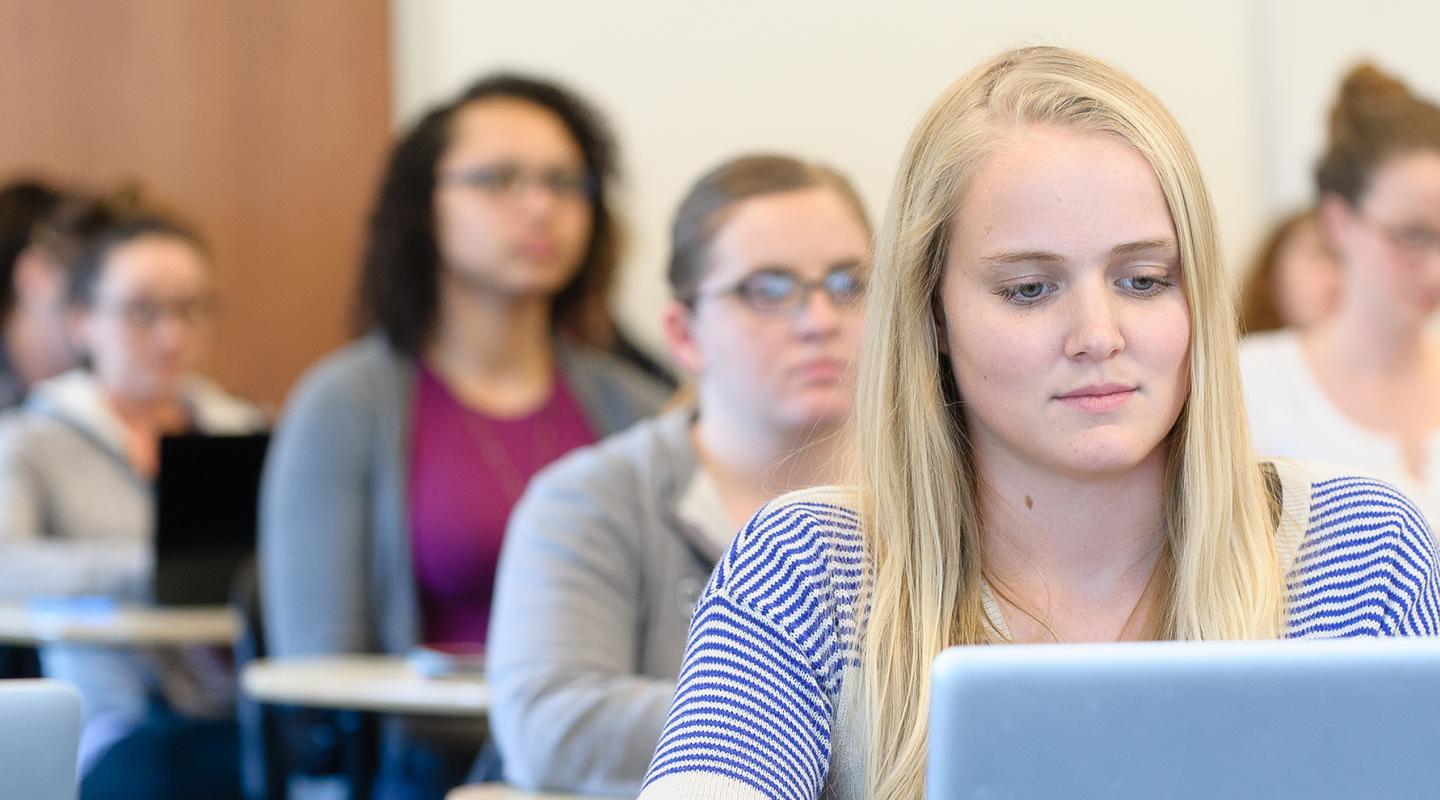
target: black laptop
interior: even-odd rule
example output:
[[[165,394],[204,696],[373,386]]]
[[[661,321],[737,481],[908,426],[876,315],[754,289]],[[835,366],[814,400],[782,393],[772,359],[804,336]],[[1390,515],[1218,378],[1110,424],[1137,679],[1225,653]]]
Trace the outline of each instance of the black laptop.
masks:
[[[157,480],[154,591],[158,605],[218,605],[227,603],[236,570],[254,555],[256,544],[258,485],[269,436],[265,434],[235,435],[197,435],[165,436],[160,443],[159,473]]]

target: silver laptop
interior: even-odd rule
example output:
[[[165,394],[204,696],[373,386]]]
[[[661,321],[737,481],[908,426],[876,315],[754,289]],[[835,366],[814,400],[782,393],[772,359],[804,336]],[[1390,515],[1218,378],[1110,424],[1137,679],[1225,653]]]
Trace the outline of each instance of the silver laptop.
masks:
[[[927,793],[932,800],[968,798],[1266,798],[1440,798],[1440,639],[985,646],[950,648],[933,662]]]
[[[77,796],[77,756],[82,710],[79,694],[68,684],[54,680],[0,680],[0,788],[0,796],[30,800],[74,800]]]

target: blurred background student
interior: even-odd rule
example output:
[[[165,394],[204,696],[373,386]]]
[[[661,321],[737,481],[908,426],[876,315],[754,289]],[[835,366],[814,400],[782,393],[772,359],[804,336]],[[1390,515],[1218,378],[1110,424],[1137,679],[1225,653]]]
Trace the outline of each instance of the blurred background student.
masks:
[[[106,220],[105,205],[34,179],[17,179],[0,187],[0,408],[18,405],[31,386],[77,365],[78,357],[67,330],[68,305],[66,301],[67,268],[74,263],[79,246]]]
[[[849,417],[853,387],[851,367],[860,336],[869,226],[861,202],[847,180],[832,170],[784,156],[748,156],[726,162],[701,178],[681,203],[673,228],[669,281],[673,297],[663,316],[671,353],[691,377],[690,397],[673,410],[591,448],[578,451],[538,476],[511,519],[497,583],[487,670],[492,700],[491,720],[509,781],[527,788],[633,794],[638,791],[673,697],[693,604],[735,531],[765,502],[786,490],[835,481],[848,453],[840,430]]]
[[[36,386],[19,412],[0,425],[0,589],[7,597],[39,594],[102,595],[133,601],[147,598],[154,511],[153,487],[161,435],[188,432],[233,433],[253,431],[265,423],[258,410],[197,375],[214,306],[211,269],[205,246],[194,232],[163,215],[136,212],[112,219],[78,257],[68,287],[74,338],[87,364]],[[227,706],[233,696],[233,675],[204,649],[178,654],[144,653],[84,645],[48,645],[42,649],[43,673],[75,682],[82,694],[86,716],[80,762],[83,798],[224,798],[238,795],[237,742]]]
[[[514,75],[483,79],[425,117],[394,146],[371,220],[358,303],[371,333],[315,367],[294,392],[272,445],[262,484],[261,523],[262,599],[271,654],[404,652],[419,644],[486,643],[493,577],[508,516],[532,474],[571,449],[594,442],[654,412],[669,393],[654,380],[606,352],[614,330],[605,305],[617,265],[619,239],[608,191],[616,170],[616,150],[604,123],[584,102],[560,86]],[[463,779],[484,737],[484,726],[469,722],[411,720],[385,726],[376,791],[383,797],[434,797]]]
[[[1307,328],[1326,318],[1338,306],[1341,278],[1338,265],[1323,235],[1314,209],[1304,209],[1283,218],[1265,239],[1246,274],[1241,293],[1240,321],[1242,335],[1284,328]]]
[[[1440,344],[1426,328],[1440,301],[1440,107],[1413,95],[1401,81],[1367,64],[1348,73],[1331,114],[1329,144],[1317,170],[1320,223],[1341,267],[1342,285],[1337,309],[1320,323],[1300,331],[1286,330],[1247,338],[1241,349],[1241,366],[1256,449],[1262,454],[1321,459],[1375,474],[1401,487],[1422,509],[1433,528],[1440,520]]]

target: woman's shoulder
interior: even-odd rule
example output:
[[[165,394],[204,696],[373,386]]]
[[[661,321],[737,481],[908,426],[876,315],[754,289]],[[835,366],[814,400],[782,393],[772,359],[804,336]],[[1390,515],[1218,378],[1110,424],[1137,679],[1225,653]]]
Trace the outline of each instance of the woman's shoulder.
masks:
[[[829,486],[801,490],[781,496],[762,507],[740,533],[716,568],[711,587],[729,594],[733,598],[764,604],[819,598],[850,607],[861,590],[865,578],[866,558],[855,491],[844,487]],[[835,612],[848,610],[837,606]]]
[[[358,339],[323,357],[304,373],[293,390],[287,405],[293,407],[323,406],[332,407],[362,406],[372,404],[380,391],[403,392],[413,378],[414,363],[412,359],[395,350],[381,333],[375,332]]]
[[[1287,375],[1298,365],[1303,365],[1303,350],[1300,337],[1294,330],[1283,329],[1248,335],[1241,340],[1238,353],[1240,369],[1246,381],[1277,379]]]
[[[1402,491],[1382,480],[1359,471],[1320,462],[1276,459],[1274,464],[1283,484],[1282,555],[1287,526],[1296,530],[1286,564],[1292,607],[1291,629],[1336,632],[1369,627],[1388,617],[1379,607],[1407,606],[1432,595],[1437,578],[1436,552],[1432,536],[1422,512]]]
[[[560,367],[571,388],[599,426],[601,436],[615,433],[660,410],[672,393],[669,387],[628,362],[600,349],[557,339]]]

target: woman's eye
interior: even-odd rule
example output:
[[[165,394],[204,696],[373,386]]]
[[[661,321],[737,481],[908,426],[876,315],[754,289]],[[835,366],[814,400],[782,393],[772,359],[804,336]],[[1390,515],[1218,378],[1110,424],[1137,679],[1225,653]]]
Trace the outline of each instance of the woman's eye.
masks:
[[[1006,301],[1018,305],[1027,305],[1035,303],[1043,299],[1052,288],[1049,284],[1041,282],[1026,282],[1003,287],[996,292]]]
[[[1154,295],[1174,285],[1173,281],[1165,277],[1148,275],[1141,275],[1122,279],[1121,284],[1127,289],[1137,294],[1144,295]]]

